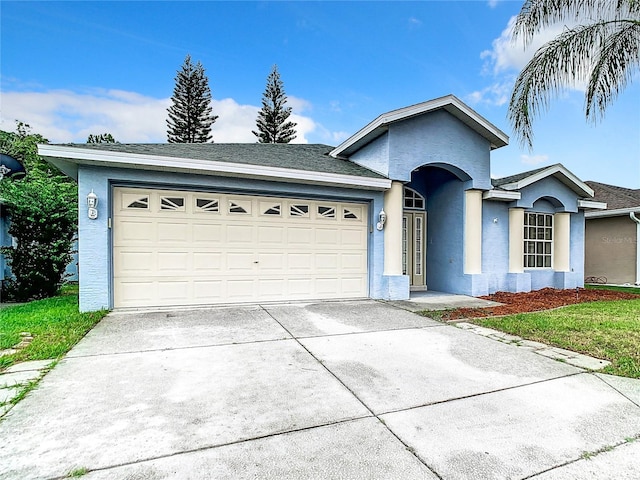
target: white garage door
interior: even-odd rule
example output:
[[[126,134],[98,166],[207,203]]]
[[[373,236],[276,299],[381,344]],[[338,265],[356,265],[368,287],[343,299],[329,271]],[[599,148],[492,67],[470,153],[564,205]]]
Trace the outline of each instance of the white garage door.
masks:
[[[237,195],[115,187],[113,222],[114,307],[166,306],[292,300],[367,297],[367,206],[362,204]]]

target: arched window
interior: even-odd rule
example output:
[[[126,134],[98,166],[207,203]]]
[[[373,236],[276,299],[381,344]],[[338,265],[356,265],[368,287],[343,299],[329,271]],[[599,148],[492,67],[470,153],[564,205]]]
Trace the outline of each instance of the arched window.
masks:
[[[425,210],[425,201],[424,197],[414,190],[408,187],[404,187],[404,209],[416,209]]]

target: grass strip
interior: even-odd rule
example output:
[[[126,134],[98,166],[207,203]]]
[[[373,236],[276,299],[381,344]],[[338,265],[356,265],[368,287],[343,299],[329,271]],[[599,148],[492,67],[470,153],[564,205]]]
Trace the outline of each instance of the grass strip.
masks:
[[[59,296],[4,308],[0,312],[0,349],[8,349],[20,342],[20,333],[27,332],[33,336],[33,340],[29,345],[13,354],[0,357],[0,371],[18,362],[34,360],[56,359],[68,352],[98,321],[106,315],[106,310],[96,312],[80,313],[78,309],[78,301],[77,288],[67,289]]]
[[[631,287],[623,286],[605,285],[593,284],[584,285],[586,289],[601,290],[608,290],[621,292],[633,294],[640,294],[640,287]]]
[[[527,313],[489,318],[474,318],[467,320],[472,323],[522,337],[526,339],[536,341],[610,361],[611,365],[601,372],[633,378],[640,378],[640,298],[639,300],[605,301],[577,304],[543,312]]]

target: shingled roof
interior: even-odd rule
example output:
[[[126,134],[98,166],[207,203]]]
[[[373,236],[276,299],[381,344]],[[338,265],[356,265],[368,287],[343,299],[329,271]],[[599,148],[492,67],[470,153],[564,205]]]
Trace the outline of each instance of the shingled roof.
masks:
[[[640,207],[640,189],[630,189],[622,187],[600,183],[593,181],[586,181],[585,183],[593,189],[595,194],[594,197],[595,201],[603,202],[607,204],[607,210],[613,210]]]
[[[543,171],[549,168],[549,166],[545,166],[540,168],[528,171],[505,177],[499,178],[495,178],[491,179],[491,182],[494,187],[498,188],[504,185],[519,182],[519,181]],[[555,165],[560,165],[559,163]]]
[[[364,167],[349,161],[327,155],[334,147],[321,144],[275,144],[245,143],[239,144],[211,143],[122,144],[118,143],[104,143],[102,144],[68,144],[63,146],[81,149],[96,150],[103,152],[115,152],[128,154],[189,159],[292,169],[316,172],[321,172],[375,178],[384,178],[383,176]]]

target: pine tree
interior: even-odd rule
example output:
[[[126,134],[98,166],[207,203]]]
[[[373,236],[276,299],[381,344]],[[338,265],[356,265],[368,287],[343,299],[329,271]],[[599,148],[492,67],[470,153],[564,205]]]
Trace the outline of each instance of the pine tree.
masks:
[[[118,143],[110,133],[106,133],[102,134],[90,134],[87,139],[86,143],[90,144],[111,143]]]
[[[191,61],[191,56],[187,55],[181,69],[177,73],[175,86],[172,98],[173,105],[168,108],[167,133],[169,143],[205,143],[211,140],[211,126],[219,116],[212,115],[211,98],[211,93],[205,71],[199,60],[195,66]]]
[[[274,65],[267,79],[267,83],[262,100],[262,108],[259,113],[256,122],[258,130],[251,132],[259,138],[258,143],[287,143],[296,138],[295,123],[287,120],[291,114],[292,108],[286,107],[287,97],[284,90],[284,86],[277,69],[277,65]]]

